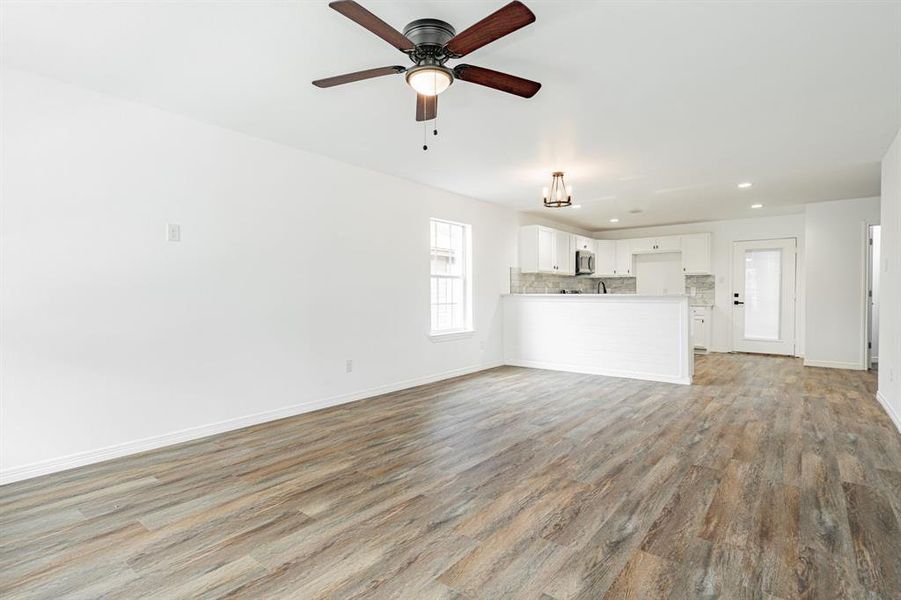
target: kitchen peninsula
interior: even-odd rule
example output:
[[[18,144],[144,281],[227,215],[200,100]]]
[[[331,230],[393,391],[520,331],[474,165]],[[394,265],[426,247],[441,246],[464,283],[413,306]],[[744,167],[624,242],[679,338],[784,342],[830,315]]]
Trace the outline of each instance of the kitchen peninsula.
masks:
[[[694,360],[691,338],[689,297],[684,295],[653,296],[632,294],[508,294],[503,297],[505,363],[511,365],[683,384],[691,384]]]

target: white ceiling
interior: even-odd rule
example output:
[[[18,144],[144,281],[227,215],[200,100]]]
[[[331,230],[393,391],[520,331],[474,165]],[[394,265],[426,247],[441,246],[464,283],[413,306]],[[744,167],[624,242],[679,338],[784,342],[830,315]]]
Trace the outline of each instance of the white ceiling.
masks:
[[[539,209],[540,190],[553,170],[565,170],[581,209],[543,209],[546,215],[589,229],[610,228],[609,218],[620,217],[620,227],[797,212],[805,202],[879,195],[879,161],[901,123],[901,2],[576,2],[526,0],[538,22],[466,57],[465,62],[517,74],[544,83],[536,98],[526,100],[459,81],[439,97],[439,138],[429,137],[429,152],[422,152],[422,126],[414,122],[414,96],[399,75],[323,90],[310,86],[310,80],[371,67],[408,63],[405,55],[329,8],[326,1],[118,2],[34,1],[2,3],[2,55],[4,63],[329,156],[364,167],[525,210]],[[464,29],[505,2],[361,1],[398,30],[415,18],[437,17]],[[752,189],[737,190],[736,182],[754,181]],[[752,201],[766,204],[762,210],[749,209]]]

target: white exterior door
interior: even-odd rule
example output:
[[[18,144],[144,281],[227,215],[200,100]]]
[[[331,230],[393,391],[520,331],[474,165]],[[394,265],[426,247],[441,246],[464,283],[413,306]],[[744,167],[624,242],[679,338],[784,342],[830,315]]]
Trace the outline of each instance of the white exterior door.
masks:
[[[788,355],[795,355],[796,238],[735,242],[733,248],[732,297],[733,351]]]

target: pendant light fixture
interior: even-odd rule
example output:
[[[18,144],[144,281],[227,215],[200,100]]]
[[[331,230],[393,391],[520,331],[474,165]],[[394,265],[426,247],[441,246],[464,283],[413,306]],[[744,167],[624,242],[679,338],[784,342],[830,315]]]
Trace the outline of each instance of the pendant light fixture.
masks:
[[[544,207],[555,208],[567,207],[572,205],[572,186],[566,186],[564,180],[564,173],[560,171],[552,173],[552,182],[550,188],[544,187],[542,191],[543,197]]]

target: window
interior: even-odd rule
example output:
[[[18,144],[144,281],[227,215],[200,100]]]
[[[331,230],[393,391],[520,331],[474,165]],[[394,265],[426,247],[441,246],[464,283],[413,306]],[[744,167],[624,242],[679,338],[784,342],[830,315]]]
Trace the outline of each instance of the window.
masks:
[[[472,329],[471,304],[471,229],[468,225],[436,219],[430,219],[431,241],[430,246],[431,268],[431,334],[441,334],[468,331]]]

